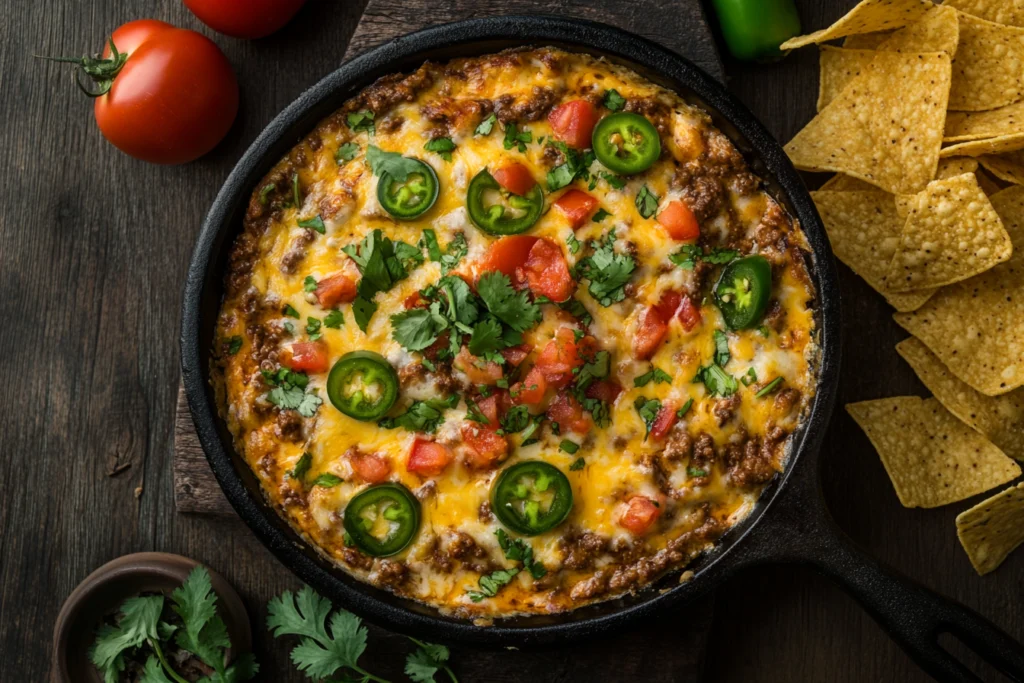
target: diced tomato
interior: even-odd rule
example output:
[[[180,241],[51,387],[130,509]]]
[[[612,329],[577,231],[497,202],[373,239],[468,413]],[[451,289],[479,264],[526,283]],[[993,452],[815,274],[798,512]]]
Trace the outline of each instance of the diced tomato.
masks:
[[[554,206],[560,210],[566,217],[574,230],[579,229],[591,216],[599,204],[598,200],[586,192],[574,188],[565,192],[554,202]]]
[[[656,218],[657,222],[662,225],[673,239],[683,241],[694,240],[700,236],[700,227],[694,214],[684,202],[676,200],[669,203],[663,211]]]
[[[497,183],[507,191],[517,195],[525,195],[537,184],[535,179],[529,169],[521,163],[517,162],[512,162],[498,169],[493,173],[493,177]]]
[[[590,384],[585,391],[587,397],[603,401],[609,405],[614,403],[623,390],[622,386],[611,380],[598,380]]]
[[[509,347],[500,351],[500,353],[507,362],[514,367],[518,367],[534,348],[531,344],[524,343],[517,346]]]
[[[678,419],[677,414],[677,407],[673,401],[665,401],[656,416],[650,431],[649,438],[657,441],[665,438]]]
[[[472,384],[479,384],[488,385],[496,383],[504,374],[500,365],[491,361],[486,361],[470,353],[464,345],[454,360],[454,366],[465,374]]]
[[[424,308],[428,306],[428,300],[426,299],[417,291],[407,297],[403,303],[405,309]]]
[[[547,388],[547,382],[543,373],[536,366],[530,370],[522,381],[514,384],[510,392],[514,403],[520,404],[537,405],[543,401]]]
[[[452,455],[448,448],[442,444],[432,441],[416,438],[407,460],[407,470],[425,477],[439,476],[452,460]]]
[[[621,526],[637,536],[644,535],[661,515],[661,508],[656,502],[644,496],[634,496],[628,501],[626,509],[620,518],[619,522]]]
[[[640,315],[640,319],[632,341],[633,353],[634,357],[639,360],[648,360],[655,354],[665,337],[668,330],[667,322],[657,306],[652,306],[644,310]]]
[[[560,247],[551,240],[541,237],[531,248],[525,264],[516,271],[518,279],[527,283],[531,291],[537,296],[545,296],[557,303],[567,300],[575,289],[575,282],[570,275],[567,263]]]
[[[683,296],[681,303],[678,309],[677,316],[685,331],[689,332],[702,322],[702,314],[699,306],[695,304],[692,298],[688,296]]]
[[[682,295],[675,291],[671,290],[667,290],[662,292],[658,302],[654,307],[665,322],[670,321],[677,311],[682,301]]]
[[[328,351],[326,345],[320,341],[300,342],[292,344],[286,357],[282,362],[292,370],[313,373],[325,372],[329,367]]]
[[[468,447],[466,454],[467,464],[480,469],[487,469],[503,459],[508,454],[508,442],[505,437],[497,434],[495,430],[486,427],[474,422],[468,421],[462,424],[461,433],[463,441]]]
[[[390,472],[390,465],[388,461],[379,455],[364,453],[360,451],[354,451],[349,456],[349,460],[356,475],[365,482],[373,484],[382,482],[387,478]]]
[[[514,284],[518,284],[516,270],[525,265],[532,249],[539,238],[528,235],[514,235],[502,237],[490,245],[482,260],[479,270],[481,274],[487,272],[500,272],[510,277]]]
[[[598,120],[598,113],[594,105],[586,100],[573,100],[556,107],[549,115],[548,120],[556,137],[570,146],[579,149],[584,149],[591,146],[593,130]]]
[[[488,428],[495,429],[499,428],[499,399],[497,395],[493,393],[487,397],[479,399],[476,403],[481,413],[489,420]]]
[[[449,332],[444,330],[432,344],[422,351],[423,356],[431,361],[436,362],[439,360],[440,352],[449,347]]]
[[[557,331],[555,339],[551,340],[540,353],[537,358],[535,366],[543,375],[549,385],[558,388],[565,386],[573,380],[572,370],[584,363],[578,352],[574,334],[570,328],[561,328]]]
[[[579,433],[585,433],[592,427],[591,419],[584,410],[582,405],[570,394],[561,392],[553,399],[546,412],[551,421],[557,422],[562,430],[567,430]]]
[[[355,280],[345,273],[337,273],[320,280],[314,293],[320,305],[325,308],[332,308],[342,303],[352,302],[356,297],[357,291],[357,285]]]

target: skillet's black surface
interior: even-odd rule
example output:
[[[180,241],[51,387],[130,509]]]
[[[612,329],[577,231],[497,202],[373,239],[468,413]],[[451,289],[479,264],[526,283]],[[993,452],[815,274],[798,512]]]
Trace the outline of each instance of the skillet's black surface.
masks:
[[[1024,680],[1024,648],[973,612],[895,574],[861,553],[834,525],[819,492],[817,454],[834,404],[839,358],[839,298],[834,263],[825,233],[805,188],[778,145],[755,118],[710,77],[679,56],[637,36],[601,24],[551,17],[492,17],[439,26],[396,39],[348,63],[308,90],[267,127],[233,170],[209,212],[194,251],[185,287],[181,345],[183,378],[197,432],[218,481],[238,513],[282,562],[325,596],[383,626],[437,640],[518,647],[566,642],[624,627],[693,598],[747,565],[771,561],[809,561],[841,583],[929,673],[945,680],[979,681],[938,645],[938,634],[949,631],[1016,680]],[[414,69],[427,59],[443,61],[460,56],[482,54],[526,44],[549,45],[606,56],[677,92],[711,112],[716,125],[734,141],[772,192],[802,223],[813,252],[813,275],[819,296],[817,312],[821,351],[818,392],[807,420],[795,436],[787,471],[768,486],[753,514],[724,537],[717,548],[691,565],[695,577],[682,585],[672,576],[640,593],[560,615],[516,618],[485,628],[441,616],[436,611],[359,582],[322,559],[264,502],[257,480],[232,447],[231,438],[217,413],[207,375],[228,250],[239,229],[250,192],[266,172],[307,132],[359,90],[385,74]]]

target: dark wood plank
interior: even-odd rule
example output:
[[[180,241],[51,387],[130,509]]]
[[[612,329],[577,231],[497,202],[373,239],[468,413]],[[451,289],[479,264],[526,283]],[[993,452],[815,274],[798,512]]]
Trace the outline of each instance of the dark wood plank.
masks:
[[[175,411],[173,457],[174,500],[176,511],[183,513],[198,513],[220,515],[232,515],[236,513],[217,484],[196,433],[191,418],[183,386],[179,386]]]

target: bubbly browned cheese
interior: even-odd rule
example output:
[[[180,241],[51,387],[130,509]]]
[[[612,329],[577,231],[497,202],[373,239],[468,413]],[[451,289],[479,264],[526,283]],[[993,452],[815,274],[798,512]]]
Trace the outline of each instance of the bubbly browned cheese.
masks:
[[[642,588],[670,570],[681,569],[749,513],[766,483],[784,468],[790,436],[804,415],[814,392],[816,353],[812,290],[805,237],[703,110],[625,69],[590,56],[540,48],[425,65],[411,74],[385,77],[316,126],[255,188],[226,273],[227,293],[219,318],[214,378],[223,413],[240,451],[280,514],[347,573],[457,616],[482,620],[516,614],[559,612]],[[276,371],[290,344],[308,340],[307,317],[323,320],[327,313],[303,285],[341,271],[358,280],[359,272],[341,247],[356,244],[373,229],[414,246],[431,227],[443,246],[463,234],[469,247],[457,270],[471,273],[495,238],[474,227],[465,209],[467,183],[479,170],[514,160],[525,164],[539,181],[562,160],[546,117],[559,103],[587,98],[606,116],[601,98],[612,88],[625,98],[624,109],[648,116],[661,134],[662,154],[654,166],[615,189],[594,170],[596,186],[577,179],[572,186],[588,191],[610,215],[599,223],[588,220],[574,235],[584,248],[573,254],[570,223],[552,203],[566,190],[546,191],[546,213],[529,233],[558,243],[570,267],[589,252],[588,244],[614,229],[616,251],[633,255],[637,263],[622,300],[602,307],[579,282],[575,292],[593,320],[579,320],[553,304],[543,304],[543,321],[524,335],[533,350],[521,366],[526,369],[562,326],[588,333],[611,355],[611,379],[623,387],[606,426],[554,435],[546,422],[537,443],[523,447],[521,434],[509,435],[509,456],[492,468],[472,468],[461,435],[468,407],[462,399],[432,436],[346,418],[326,400],[326,373],[311,373],[308,386],[324,401],[311,418],[270,404],[262,371]],[[727,333],[732,358],[724,369],[737,380],[753,368],[758,380],[723,399],[692,379],[714,357],[713,331],[727,329],[710,293],[722,267],[700,261],[690,270],[668,260],[680,247],[654,219],[641,217],[634,200],[644,184],[659,198],[661,208],[674,199],[686,202],[701,223],[700,245],[763,254],[772,263],[773,287],[770,308],[761,328]],[[568,475],[576,501],[563,525],[526,540],[549,572],[539,581],[523,570],[494,596],[473,603],[469,596],[483,574],[519,565],[505,558],[494,533],[501,526],[488,507],[490,486],[502,468],[525,459],[546,460]],[[467,378],[447,361],[424,367],[422,354],[405,351],[393,338],[389,316],[404,310],[404,300],[441,278],[441,265],[428,258],[389,291],[376,295],[379,308],[364,333],[356,326],[350,304],[342,304],[343,326],[319,329],[332,363],[349,350],[371,349],[390,359],[402,379],[397,411],[414,399],[477,395]],[[342,521],[346,503],[367,485],[353,472],[353,456],[375,454],[389,465],[389,480],[403,483],[422,500],[422,523],[414,543],[395,557],[375,560],[344,544]],[[438,203],[419,220],[395,222],[377,204],[375,179],[363,156],[369,144],[422,159],[436,170],[441,185]],[[688,332],[675,320],[651,361],[634,360],[631,346],[642,311],[669,290],[690,296],[701,308],[702,322]],[[640,396],[681,407],[690,398],[693,406],[663,439],[645,438],[645,425],[633,403]],[[439,440],[455,457],[440,476],[422,477],[405,469],[416,436]],[[660,517],[646,534],[636,536],[620,524],[629,499],[638,495],[659,503]],[[502,144],[508,123],[533,134],[524,152]],[[368,110],[375,114],[375,134],[350,129],[346,115]],[[434,137],[450,137],[457,146],[449,161],[423,147]],[[305,451],[312,455],[312,468],[302,482],[287,475]],[[652,366],[669,373],[673,381],[633,386]],[[319,213],[326,234],[297,226],[297,221]],[[358,144],[355,158],[339,164],[335,155],[341,144]],[[783,389],[760,398],[754,395],[776,376],[784,378]],[[344,480],[331,488],[310,484],[325,471]],[[489,136],[473,132],[493,111],[498,120]],[[576,455],[558,449],[566,437],[581,445]],[[292,174],[298,177],[300,206],[293,206]],[[229,353],[231,338],[242,338],[236,354]],[[287,304],[299,313],[298,319],[283,315]],[[584,467],[569,469],[582,456]]]

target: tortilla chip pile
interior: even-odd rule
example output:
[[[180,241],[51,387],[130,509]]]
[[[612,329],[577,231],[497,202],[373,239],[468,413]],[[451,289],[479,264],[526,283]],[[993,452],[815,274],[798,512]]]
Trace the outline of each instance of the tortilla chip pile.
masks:
[[[1016,460],[1024,460],[1024,3],[995,0],[863,0],[830,28],[783,43],[783,50],[844,38],[842,45],[821,45],[818,113],[786,146],[786,153],[800,170],[836,172],[813,196],[836,255],[896,309],[895,321],[913,335],[896,346],[934,397],[896,397],[852,404],[846,407],[874,445],[904,507],[932,507],[957,502],[1011,481],[1022,473]],[[1019,484],[962,513],[957,519],[958,537],[979,574],[991,571],[1024,539],[1024,484]]]

